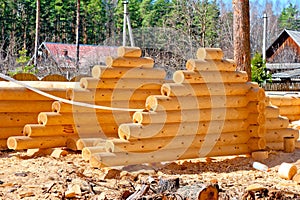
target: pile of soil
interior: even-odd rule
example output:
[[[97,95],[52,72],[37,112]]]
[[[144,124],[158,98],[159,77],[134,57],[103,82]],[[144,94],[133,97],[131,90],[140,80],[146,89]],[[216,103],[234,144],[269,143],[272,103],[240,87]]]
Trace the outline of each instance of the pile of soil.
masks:
[[[300,199],[300,183],[292,180],[284,180],[278,176],[278,169],[282,162],[292,163],[297,166],[300,173],[300,149],[297,149],[294,153],[270,152],[268,159],[262,162],[270,167],[270,171],[266,172],[256,170],[252,167],[253,161],[251,157],[245,155],[228,157],[205,158],[163,163],[157,163],[109,168],[97,169],[91,168],[88,162],[84,161],[78,152],[70,152],[65,156],[58,158],[54,158],[50,156],[43,156],[31,158],[25,158],[22,156],[25,152],[0,151],[0,199],[6,200],[27,199],[49,199],[53,200],[58,199],[126,199],[133,193],[146,185],[148,186],[147,192],[143,195],[143,199],[179,199],[170,188],[162,190],[160,183],[166,180],[178,180],[178,185],[175,187],[183,187],[189,185],[201,185],[214,184],[219,189],[219,199]],[[262,188],[257,192],[249,193],[248,188],[251,187]]]

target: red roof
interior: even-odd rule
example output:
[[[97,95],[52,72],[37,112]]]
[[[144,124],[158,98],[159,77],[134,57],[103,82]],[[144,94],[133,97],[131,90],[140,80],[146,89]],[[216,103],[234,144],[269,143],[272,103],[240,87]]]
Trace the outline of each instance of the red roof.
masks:
[[[104,63],[107,56],[116,56],[117,54],[117,47],[111,46],[88,45],[82,45],[82,43],[79,47],[79,57],[80,63],[81,65],[88,61],[95,62],[95,61]],[[76,59],[76,45],[74,44],[52,43],[50,42],[44,42],[43,44],[45,47],[49,52],[53,59],[58,63],[64,55],[64,51],[67,51],[67,54],[70,61],[75,61]]]

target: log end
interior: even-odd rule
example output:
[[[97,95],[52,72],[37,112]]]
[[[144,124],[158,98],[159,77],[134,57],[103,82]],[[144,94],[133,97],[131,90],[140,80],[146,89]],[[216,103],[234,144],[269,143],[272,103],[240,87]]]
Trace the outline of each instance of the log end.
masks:
[[[173,77],[173,81],[176,83],[183,83],[185,79],[184,73],[181,71],[176,71],[175,73],[174,71]]]
[[[17,141],[15,137],[9,137],[7,140],[7,147],[10,149],[17,150]]]
[[[130,136],[130,129],[128,125],[126,124],[121,124],[118,129],[118,134],[119,138],[125,140],[129,140]]]
[[[121,46],[119,47],[118,47],[117,51],[117,55],[120,57],[140,57],[142,56],[142,52],[140,48],[138,47],[137,47]]]

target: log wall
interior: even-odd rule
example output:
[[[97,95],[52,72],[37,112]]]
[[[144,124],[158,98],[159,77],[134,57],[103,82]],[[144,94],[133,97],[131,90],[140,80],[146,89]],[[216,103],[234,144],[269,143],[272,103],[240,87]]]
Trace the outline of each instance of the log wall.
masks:
[[[7,122],[10,126],[0,126],[0,130],[16,130],[16,136],[2,134],[1,141],[8,137],[7,144],[10,149],[49,148],[62,146],[77,150],[82,150],[82,157],[94,167],[112,166],[134,164],[146,162],[156,162],[203,157],[248,154],[265,150],[282,150],[283,144],[283,138],[293,136],[298,139],[299,135],[298,130],[291,128],[288,119],[280,115],[280,109],[270,103],[270,99],[258,84],[247,81],[247,74],[237,71],[233,60],[223,60],[223,52],[219,49],[199,49],[196,59],[187,60],[186,69],[174,72],[173,80],[168,82],[164,80],[165,72],[154,68],[152,59],[140,57],[141,53],[139,48],[119,47],[117,58],[108,57],[106,66],[94,66],[91,77],[83,77],[73,87],[55,91],[55,95],[64,90],[62,96],[72,101],[77,101],[94,105],[126,109],[118,110],[97,109],[54,101],[45,110],[39,110],[47,100],[16,86],[10,87],[3,87],[2,113],[3,119],[12,119],[19,116],[14,122]],[[35,113],[36,118],[25,116],[27,108]],[[288,105],[293,105],[294,99],[287,99]],[[21,103],[22,97],[32,98]],[[26,119],[34,119],[36,122],[27,122]],[[290,108],[290,112],[296,113],[295,109]],[[140,109],[135,112],[127,109]],[[30,100],[35,106],[30,107]],[[13,106],[7,102],[17,103]],[[10,92],[10,88],[18,92]],[[50,92],[49,86],[46,90]]]

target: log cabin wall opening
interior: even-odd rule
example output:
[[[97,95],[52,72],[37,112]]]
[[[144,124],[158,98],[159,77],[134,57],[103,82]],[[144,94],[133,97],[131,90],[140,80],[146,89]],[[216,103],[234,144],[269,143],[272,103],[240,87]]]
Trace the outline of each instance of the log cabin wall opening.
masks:
[[[277,39],[273,42],[267,50],[266,53],[267,70],[272,74],[272,83],[266,83],[264,87],[265,90],[277,90],[281,91],[286,90],[291,91],[299,89],[300,79],[300,31],[293,31],[284,29],[279,35]]]

